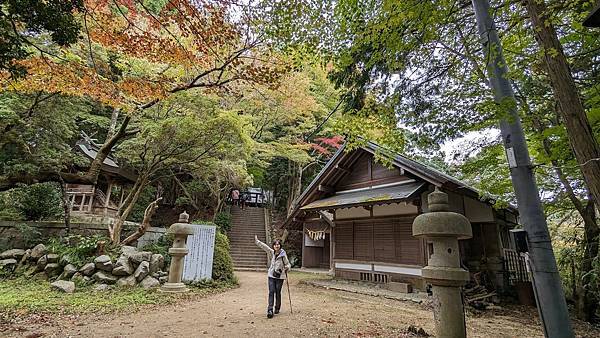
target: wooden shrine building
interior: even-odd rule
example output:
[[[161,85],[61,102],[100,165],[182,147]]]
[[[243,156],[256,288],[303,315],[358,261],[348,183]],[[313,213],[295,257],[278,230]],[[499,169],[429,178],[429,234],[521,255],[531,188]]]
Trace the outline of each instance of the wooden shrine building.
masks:
[[[462,264],[472,273],[483,272],[490,283],[496,288],[503,288],[508,284],[504,262],[505,250],[514,250],[515,244],[510,232],[517,224],[517,213],[514,208],[494,209],[490,201],[480,200],[480,195],[475,189],[439,171],[398,154],[391,154],[374,143],[368,143],[363,147],[347,152],[342,147],[331,159],[296,201],[284,226],[291,229],[302,230],[304,234],[302,249],[302,266],[309,268],[328,268],[339,278],[380,282],[405,282],[419,289],[424,287],[420,269],[427,264],[427,242],[412,236],[412,222],[416,216],[427,211],[427,196],[436,186],[448,194],[452,210],[466,216],[472,223],[473,239],[461,241],[460,247]],[[392,163],[389,168],[374,160],[376,154],[384,156]]]
[[[114,217],[116,214],[120,205],[123,202],[124,186],[134,183],[138,176],[132,171],[118,165],[115,159],[109,155],[104,161],[102,165],[100,174],[96,185],[76,184],[67,184],[67,192],[71,205],[71,212],[73,216],[86,217],[94,216],[109,217]],[[82,153],[90,162],[96,157],[99,147],[94,141],[84,134],[82,139],[76,143],[76,149]],[[112,193],[117,192],[117,197]]]

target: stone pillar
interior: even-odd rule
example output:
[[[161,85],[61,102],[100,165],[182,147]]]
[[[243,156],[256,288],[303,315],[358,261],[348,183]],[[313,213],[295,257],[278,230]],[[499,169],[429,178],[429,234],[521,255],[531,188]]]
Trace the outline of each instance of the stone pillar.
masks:
[[[168,282],[163,285],[160,290],[164,292],[170,292],[175,293],[188,291],[184,284],[181,282],[183,273],[184,257],[188,254],[188,250],[186,246],[187,236],[194,234],[194,229],[188,224],[189,216],[185,211],[179,216],[179,222],[171,225],[167,231],[170,234],[174,234],[174,240],[172,248],[169,249],[169,253],[172,257],[169,272]]]
[[[436,329],[436,337],[461,338],[466,337],[466,331],[463,305],[462,301],[461,288],[469,278],[469,273],[460,267],[460,262],[458,240],[472,238],[472,230],[469,220],[463,215],[449,211],[448,195],[437,189],[428,195],[428,204],[429,212],[416,217],[413,223],[413,236],[425,238],[428,242],[432,242],[432,246],[428,245],[429,255],[428,265],[422,269],[422,275],[433,287],[434,317]]]

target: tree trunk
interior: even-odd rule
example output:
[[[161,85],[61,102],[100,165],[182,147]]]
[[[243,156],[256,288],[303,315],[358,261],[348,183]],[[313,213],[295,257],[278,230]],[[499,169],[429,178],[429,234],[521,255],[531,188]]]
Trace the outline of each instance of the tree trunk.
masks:
[[[565,124],[570,142],[582,171],[584,179],[596,203],[600,207],[600,153],[600,149],[591,129],[587,116],[561,45],[554,28],[546,14],[547,9],[544,1],[534,0],[525,0],[526,6],[531,19],[533,28],[537,42],[544,53],[544,58],[553,89],[555,98],[559,104],[561,114]]]
[[[85,176],[89,180],[95,184],[97,183],[97,179],[104,161],[108,156],[112,150],[115,145],[127,134],[126,130],[131,118],[130,116],[126,116],[123,121],[118,131],[104,142],[104,144],[100,147]]]
[[[184,194],[190,201],[191,206],[197,211],[201,209],[199,207],[196,203],[193,198],[193,197],[188,191],[180,180],[174,175],[173,177],[175,182],[181,189]]]
[[[120,113],[120,109],[118,108],[114,108],[112,113],[111,118],[110,125],[107,134],[107,139],[109,139],[114,135],[116,131],[117,121]]]
[[[150,203],[146,209],[145,208],[144,216],[143,220],[137,230],[132,234],[122,241],[121,245],[128,245],[132,243],[144,235],[150,226],[150,221],[152,217],[158,208],[158,202],[163,199],[161,197]]]
[[[288,199],[287,208],[288,216],[290,215],[295,204],[297,198],[300,196],[301,192],[302,168],[301,164],[289,161],[289,184]]]
[[[551,160],[552,165],[567,196],[584,221],[584,258],[581,264],[581,270],[583,277],[580,283],[582,287],[577,288],[573,287],[573,298],[576,304],[576,313],[579,318],[593,323],[596,319],[596,314],[599,304],[599,300],[597,296],[598,286],[591,277],[593,270],[593,261],[598,255],[598,245],[600,230],[597,222],[593,200],[591,194],[585,207],[576,195],[567,177],[552,153],[551,141],[547,137],[543,137],[542,142],[544,151]],[[539,134],[543,135],[545,127],[537,117],[532,114],[532,120],[534,127]]]
[[[126,220],[130,214],[141,193],[145,187],[148,181],[148,177],[145,175],[140,175],[136,181],[136,182],[123,203],[120,207],[116,218],[112,226],[109,226],[109,233],[112,243],[116,245],[120,244],[120,238],[122,230],[123,225]]]
[[[64,221],[67,233],[67,234],[71,234],[71,230],[70,215],[71,207],[67,193],[66,184],[62,178],[61,179],[60,185],[61,191],[63,208],[64,210]]]

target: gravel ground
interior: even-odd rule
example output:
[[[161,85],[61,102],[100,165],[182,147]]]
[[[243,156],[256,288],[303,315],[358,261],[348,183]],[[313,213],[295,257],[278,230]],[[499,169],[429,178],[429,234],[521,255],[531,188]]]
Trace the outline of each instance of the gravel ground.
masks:
[[[32,322],[21,336],[38,337],[189,337],[209,336],[228,337],[253,336],[284,336],[288,337],[323,336],[361,336],[408,337],[413,335],[407,332],[409,326],[423,329],[430,334],[434,333],[433,316],[427,305],[330,289],[318,288],[299,281],[315,277],[305,274],[292,273],[290,285],[293,305],[293,315],[290,311],[287,292],[283,293],[284,300],[282,312],[273,319],[266,319],[267,282],[265,272],[237,272],[240,282],[240,287],[223,293],[211,295],[205,298],[183,301],[177,304],[150,308],[142,311],[117,315],[66,317],[56,318],[42,325]],[[535,309],[514,307],[477,314],[469,313],[467,317],[468,337],[543,337]],[[600,337],[600,331],[577,321],[576,326],[579,337]]]

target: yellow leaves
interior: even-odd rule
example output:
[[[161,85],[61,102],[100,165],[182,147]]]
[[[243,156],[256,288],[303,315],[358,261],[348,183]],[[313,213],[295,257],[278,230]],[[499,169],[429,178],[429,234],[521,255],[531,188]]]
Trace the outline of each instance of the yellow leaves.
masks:
[[[76,63],[67,62],[63,63],[55,63],[50,60],[41,58],[32,58],[19,63],[26,68],[29,74],[25,77],[16,81],[11,79],[6,75],[0,78],[1,87],[5,90],[13,90],[25,92],[33,92],[42,90],[46,92],[60,92],[67,95],[80,96],[88,96],[108,105],[125,108],[137,103],[144,103],[151,100],[164,98],[165,90],[160,82],[154,82],[141,79],[128,78],[121,81],[112,81],[99,75],[93,68],[82,66]]]
[[[61,49],[54,46],[42,46],[55,54],[36,54],[31,58],[20,62],[29,75],[19,79],[11,79],[8,74],[0,73],[0,85],[2,90],[59,92],[69,95],[88,96],[110,106],[133,110],[138,105],[164,98],[170,93],[195,87],[202,87],[206,90],[219,90],[237,80],[270,85],[276,83],[282,68],[272,60],[268,52],[259,49],[242,36],[235,24],[229,21],[226,4],[221,2],[211,3],[202,1],[170,0],[163,8],[145,9],[148,3],[128,0],[85,0],[86,10],[80,14],[85,24],[81,39],[70,47]]]
[[[128,97],[138,102],[142,103],[155,99],[163,99],[166,95],[166,90],[161,84],[157,82],[153,82],[140,79],[135,80],[133,79],[126,79],[118,84],[119,89]]]
[[[37,57],[21,61],[18,63],[26,68],[28,72],[27,76],[16,81],[9,78],[3,78],[1,84],[4,90],[9,89],[26,92],[42,91],[51,92],[60,92],[69,95],[79,96],[88,95],[96,99],[101,102],[117,106],[120,106],[118,96],[115,95],[116,91],[111,82],[102,78],[93,71],[88,68],[79,66],[75,63],[68,63],[60,64],[46,58]]]

